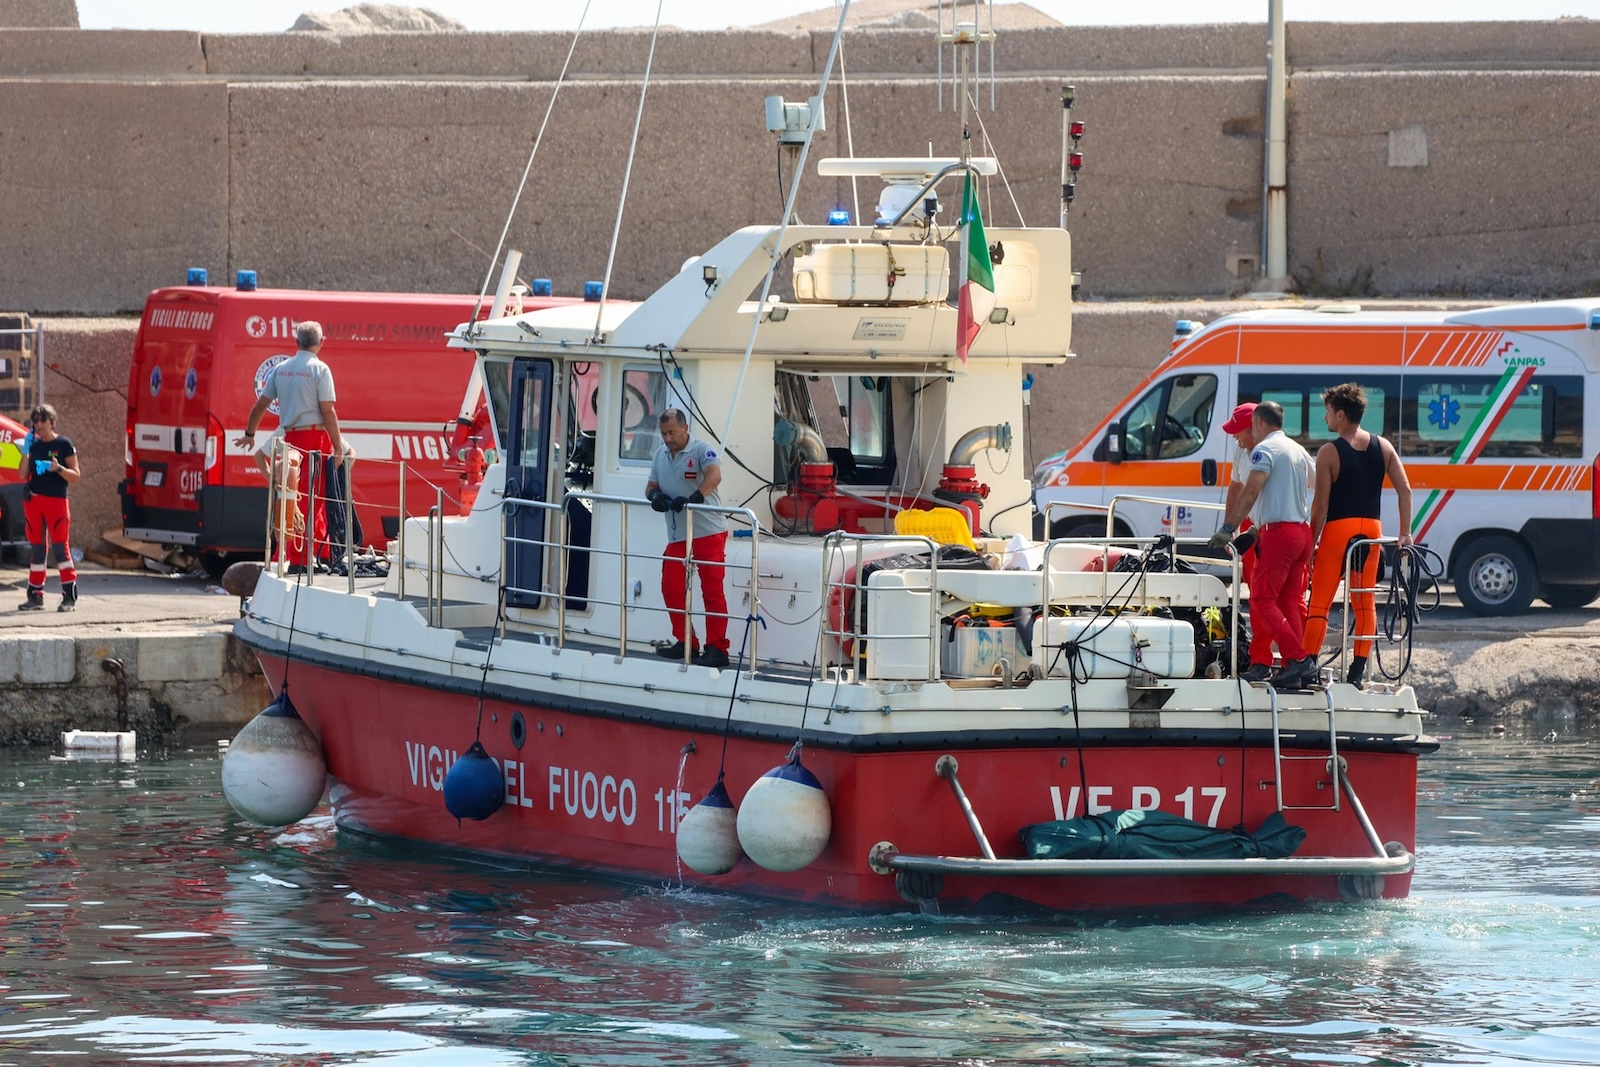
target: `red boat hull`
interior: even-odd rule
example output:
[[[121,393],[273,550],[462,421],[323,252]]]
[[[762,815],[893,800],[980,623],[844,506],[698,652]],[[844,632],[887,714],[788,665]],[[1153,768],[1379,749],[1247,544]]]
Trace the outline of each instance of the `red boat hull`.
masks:
[[[888,841],[902,854],[978,856],[979,847],[948,782],[936,776],[934,762],[946,753],[957,757],[959,779],[998,858],[1022,856],[1018,830],[1030,824],[1083,814],[1086,784],[1090,811],[1153,807],[1222,828],[1256,829],[1278,806],[1272,750],[1225,743],[1152,744],[1147,738],[1076,748],[1069,730],[1060,746],[982,747],[926,743],[866,752],[830,746],[826,737],[807,736],[801,759],[822,785],[832,808],[832,836],[822,856],[803,870],[781,874],[744,859],[726,876],[703,876],[680,866],[674,845],[678,819],[713,786],[725,764],[725,784],[736,806],[759,776],[785,761],[794,740],[731,736],[724,747],[723,733],[492,699],[481,704],[472,696],[295,661],[289,679],[295,705],[321,742],[335,786],[332,795],[339,824],[354,830],[447,848],[654,881],[676,880],[749,894],[860,908],[905,907],[893,876],[875,872],[868,861],[873,845]],[[941,903],[971,907],[997,894],[1056,910],[1240,905],[1267,899],[1340,900],[1340,878],[1331,875],[1118,877],[949,875],[942,881]],[[1285,818],[1308,832],[1296,856],[1371,856],[1373,850],[1347,801],[1334,811],[1325,754],[1284,752],[1307,758],[1283,762]],[[1351,782],[1381,839],[1415,847],[1416,753],[1343,748]],[[450,765],[478,736],[506,781],[504,806],[484,821],[460,821],[446,811],[441,788]],[[1410,874],[1384,878],[1383,896],[1404,897]],[[261,654],[269,678],[283,678],[282,660]]]

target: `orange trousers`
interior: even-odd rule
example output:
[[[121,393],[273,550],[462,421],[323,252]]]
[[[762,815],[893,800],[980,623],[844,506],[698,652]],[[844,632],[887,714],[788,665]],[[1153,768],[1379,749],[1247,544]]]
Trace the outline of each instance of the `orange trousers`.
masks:
[[[1327,632],[1329,611],[1338,586],[1342,580],[1349,542],[1356,538],[1376,538],[1381,536],[1381,523],[1375,518],[1345,518],[1326,522],[1315,554],[1303,644],[1308,654],[1317,655]],[[1352,606],[1356,624],[1355,634],[1364,635],[1353,642],[1354,655],[1370,656],[1377,624],[1375,596],[1369,592],[1350,593],[1347,589],[1346,600]],[[1373,544],[1366,550],[1364,563],[1352,573],[1352,585],[1358,588],[1370,589],[1375,586],[1381,548]]]

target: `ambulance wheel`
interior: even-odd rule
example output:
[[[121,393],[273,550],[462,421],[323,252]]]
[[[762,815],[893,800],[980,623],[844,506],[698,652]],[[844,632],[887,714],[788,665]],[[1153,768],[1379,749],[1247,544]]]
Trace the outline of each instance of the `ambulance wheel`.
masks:
[[[1459,551],[1453,574],[1457,594],[1464,607],[1475,614],[1486,616],[1509,616],[1524,613],[1533,601],[1538,582],[1535,565],[1528,551],[1518,540],[1502,535],[1489,535],[1473,541]]]
[[[1600,596],[1600,584],[1562,584],[1560,585],[1546,585],[1540,598],[1552,607],[1559,609],[1575,609],[1585,607]]]
[[[1087,518],[1079,517],[1060,520],[1052,526],[1051,535],[1052,539],[1071,538],[1105,538],[1105,521],[1101,518]],[[1116,537],[1131,536],[1121,522],[1115,522],[1114,529]]]

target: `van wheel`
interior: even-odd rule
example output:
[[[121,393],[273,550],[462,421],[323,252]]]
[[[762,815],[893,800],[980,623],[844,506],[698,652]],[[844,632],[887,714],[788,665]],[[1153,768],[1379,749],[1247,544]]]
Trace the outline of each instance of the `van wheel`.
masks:
[[[233,563],[246,559],[257,558],[244,553],[234,553],[214,551],[202,551],[199,555],[199,563],[208,577],[214,582],[220,582],[224,574]]]
[[[1538,582],[1533,561],[1526,548],[1518,541],[1510,537],[1495,535],[1481,538],[1471,543],[1459,553],[1453,573],[1456,592],[1464,607],[1475,614],[1487,616],[1507,616],[1521,614],[1531,605]]]
[[[1575,609],[1585,607],[1600,596],[1600,584],[1562,585],[1547,585],[1539,597],[1552,607],[1559,609]]]

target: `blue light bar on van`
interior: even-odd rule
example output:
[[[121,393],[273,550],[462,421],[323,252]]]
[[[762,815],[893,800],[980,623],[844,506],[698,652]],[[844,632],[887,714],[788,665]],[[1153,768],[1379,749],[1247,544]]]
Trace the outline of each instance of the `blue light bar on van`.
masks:
[[[547,297],[551,296],[553,292],[553,284],[551,279],[545,278],[533,278],[531,285],[531,295]]]
[[[1589,322],[1589,329],[1594,330],[1600,330],[1600,311],[1592,311]]]
[[[850,225],[851,221],[850,212],[846,209],[840,208],[836,208],[829,211],[827,220],[829,226],[838,225]]]
[[[206,286],[208,283],[208,271],[204,268],[190,267],[187,271],[187,284],[191,286]]]
[[[590,302],[597,302],[602,299],[603,291],[603,284],[599,281],[586,281],[584,288],[584,300]]]
[[[255,291],[257,287],[257,272],[253,270],[239,270],[236,275],[236,289],[240,291]]]
[[[1192,320],[1184,319],[1180,319],[1175,321],[1174,330],[1174,335],[1178,337],[1187,337],[1194,333],[1197,328],[1197,324]]]

